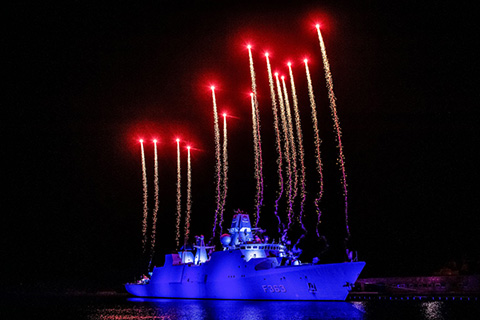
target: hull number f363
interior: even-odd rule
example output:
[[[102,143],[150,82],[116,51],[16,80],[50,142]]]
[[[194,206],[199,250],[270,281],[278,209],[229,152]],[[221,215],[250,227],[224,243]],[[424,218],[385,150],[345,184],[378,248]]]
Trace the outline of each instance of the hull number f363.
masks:
[[[264,292],[277,293],[284,293],[286,292],[286,288],[282,285],[262,285]]]

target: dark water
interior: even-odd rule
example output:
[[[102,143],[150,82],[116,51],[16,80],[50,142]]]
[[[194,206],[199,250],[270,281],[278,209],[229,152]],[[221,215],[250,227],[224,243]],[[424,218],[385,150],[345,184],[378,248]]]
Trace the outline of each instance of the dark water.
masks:
[[[226,300],[220,301],[212,300],[152,299],[129,298],[125,296],[41,296],[15,297],[3,297],[0,306],[0,319],[167,319],[175,320],[179,319],[198,320],[202,319],[249,320],[271,319],[286,320],[327,319],[405,319],[409,320],[422,319],[480,319],[480,301],[372,301],[350,302],[289,302],[251,301]]]

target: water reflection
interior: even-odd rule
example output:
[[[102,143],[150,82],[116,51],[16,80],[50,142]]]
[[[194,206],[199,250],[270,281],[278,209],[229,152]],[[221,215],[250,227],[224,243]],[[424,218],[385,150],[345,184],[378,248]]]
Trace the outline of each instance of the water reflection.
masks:
[[[232,320],[257,320],[268,319],[289,320],[324,319],[364,319],[364,312],[360,303],[355,304],[344,302],[309,302],[287,301],[250,301],[228,300],[198,300],[164,299],[152,299],[130,298],[129,303],[97,310],[91,314],[91,319],[161,319],[178,320],[182,319],[195,320],[205,319]]]
[[[433,301],[431,302],[427,302],[422,305],[423,309],[424,318],[429,320],[432,319],[439,320],[443,319],[442,312],[442,302],[437,301]]]

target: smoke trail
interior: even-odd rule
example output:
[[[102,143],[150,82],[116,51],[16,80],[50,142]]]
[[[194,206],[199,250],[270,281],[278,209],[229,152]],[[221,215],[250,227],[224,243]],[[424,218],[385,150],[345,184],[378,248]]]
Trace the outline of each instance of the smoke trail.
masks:
[[[150,269],[150,266],[153,258],[155,246],[156,238],[156,230],[157,216],[159,208],[159,192],[158,161],[157,144],[157,140],[154,140],[154,174],[155,196],[155,204],[153,212],[152,232],[151,239],[151,253],[149,265],[148,269]]]
[[[224,213],[227,194],[228,186],[227,187],[228,177],[228,163],[227,142],[228,144],[227,135],[227,124],[226,119],[227,115],[223,114],[224,119],[223,126],[223,192],[221,208],[220,215],[220,220],[219,224],[220,228],[220,234],[223,234],[223,213]]]
[[[258,109],[257,92],[256,80],[253,61],[251,50],[251,46],[248,45],[250,73],[251,75],[252,87],[254,106],[255,120],[254,124],[256,127],[254,131],[255,136],[254,139],[254,144],[256,141],[257,147],[256,146],[255,160],[256,164],[255,166],[257,171],[255,175],[257,182],[256,209],[256,214],[254,214],[255,226],[256,227],[258,226],[258,222],[260,218],[260,211],[263,204],[263,193],[264,189],[263,174],[263,169],[262,150],[261,141],[260,124],[259,107]]]
[[[321,141],[319,135],[318,125],[317,118],[316,107],[311,78],[308,66],[308,62],[306,59],[304,60],[305,64],[306,74],[308,82],[308,89],[310,101],[311,109],[311,114],[314,131],[315,139],[315,148],[317,169],[319,176],[319,185],[320,189],[317,196],[315,200],[315,205],[317,213],[317,222],[316,231],[318,237],[319,233],[318,227],[321,222],[321,211],[319,207],[319,204],[323,196],[323,168],[321,158],[320,147]]]
[[[333,89],[333,82],[329,62],[327,57],[325,45],[320,31],[320,27],[318,24],[316,27],[320,45],[324,67],[326,82],[327,82],[328,92],[330,103],[330,107],[332,116],[334,123],[334,130],[336,131],[339,155],[338,160],[342,174],[342,183],[344,190],[345,212],[345,219],[347,236],[350,237],[350,233],[348,219],[348,197],[346,176],[345,165],[345,157],[343,151],[343,147],[341,137],[341,130],[337,113],[336,106],[336,100]]]
[[[287,178],[288,176],[287,184],[288,206],[288,222],[287,227],[284,231],[282,239],[286,241],[287,234],[292,222],[293,205],[292,196],[292,171],[290,150],[289,139],[288,126],[285,109],[283,96],[281,87],[278,75],[278,73],[275,73],[276,80],[277,92],[279,100],[280,112],[282,124],[282,128],[284,140],[284,155],[287,165]]]
[[[192,176],[191,161],[190,146],[188,146],[187,149],[188,154],[187,157],[187,198],[186,207],[185,228],[185,236],[184,240],[185,246],[188,242],[190,228],[191,206],[192,206],[191,195],[192,190],[191,189],[191,180]]]
[[[293,74],[291,66],[291,63],[288,63],[289,72],[293,103],[295,118],[296,129],[297,143],[299,159],[300,173],[301,171],[300,179],[299,184],[300,182],[301,200],[300,206],[299,221],[301,226],[305,234],[307,231],[303,223],[303,216],[304,206],[306,198],[306,171],[304,163],[304,158],[303,135],[301,125],[300,115],[298,105],[298,101],[295,87]]]
[[[147,178],[146,171],[145,156],[144,151],[143,140],[140,140],[141,148],[142,169],[143,191],[143,213],[142,234],[143,236],[142,241],[142,245],[143,253],[145,253],[147,240],[147,226],[148,210],[147,199],[148,201],[147,186]]]
[[[284,183],[282,170],[283,160],[282,162],[283,154],[282,156],[281,137],[279,128],[278,117],[278,113],[276,99],[275,89],[268,53],[264,56],[266,56],[267,67],[272,105],[272,109],[274,120],[274,125],[276,141],[277,159],[277,170],[279,178],[279,186],[278,195],[275,201],[275,215],[278,221],[278,232],[282,234],[284,226],[281,221],[280,217],[278,213],[279,202],[283,194],[284,188]]]
[[[213,109],[214,125],[215,147],[216,166],[215,170],[216,180],[215,179],[217,193],[216,194],[216,199],[217,205],[214,218],[214,223],[212,233],[212,241],[215,237],[215,233],[218,219],[221,210],[221,201],[222,197],[221,190],[221,164],[220,137],[218,119],[217,107],[215,93],[215,87],[211,86],[212,91]]]
[[[176,226],[176,245],[177,249],[179,246],[180,236],[180,232],[181,210],[181,172],[180,151],[180,146],[179,144],[180,140],[176,138],[177,146],[177,205]]]
[[[290,105],[288,97],[288,93],[286,85],[284,76],[281,77],[284,96],[284,101],[287,118],[288,128],[288,132],[289,136],[288,136],[290,148],[291,148],[290,152],[292,165],[293,186],[292,197],[293,202],[297,196],[298,177],[297,172],[297,154],[294,136],[293,124]]]

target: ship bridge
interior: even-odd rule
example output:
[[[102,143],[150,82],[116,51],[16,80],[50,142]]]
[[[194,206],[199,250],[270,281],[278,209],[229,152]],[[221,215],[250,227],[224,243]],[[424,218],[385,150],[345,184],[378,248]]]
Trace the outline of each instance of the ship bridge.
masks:
[[[285,246],[280,244],[264,243],[247,243],[239,246],[238,248],[240,249],[245,260],[248,261],[253,258],[277,257],[281,258],[286,257]]]
[[[284,245],[271,243],[262,243],[259,237],[254,234],[254,232],[260,230],[259,228],[252,228],[251,225],[249,215],[239,213],[234,215],[229,233],[221,236],[220,240],[223,246],[224,250],[232,250],[239,249],[241,252],[245,260],[248,261],[253,258],[278,257],[282,258],[286,256],[286,249]]]

